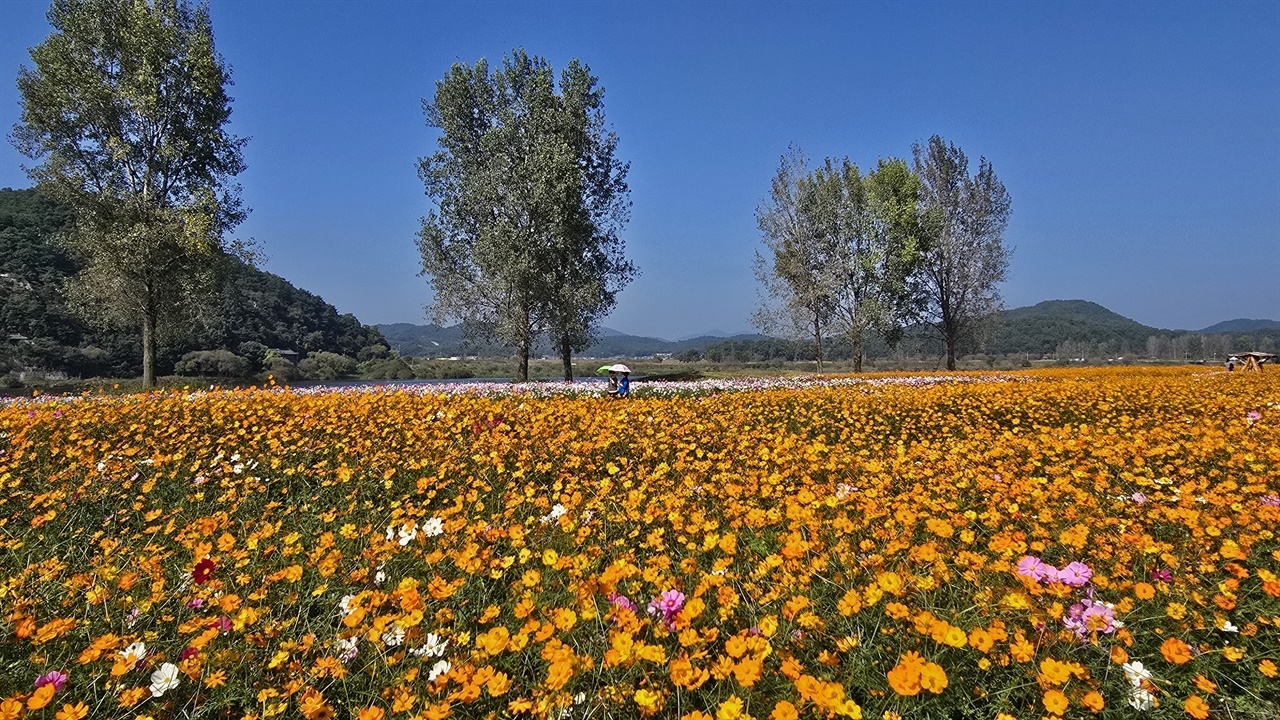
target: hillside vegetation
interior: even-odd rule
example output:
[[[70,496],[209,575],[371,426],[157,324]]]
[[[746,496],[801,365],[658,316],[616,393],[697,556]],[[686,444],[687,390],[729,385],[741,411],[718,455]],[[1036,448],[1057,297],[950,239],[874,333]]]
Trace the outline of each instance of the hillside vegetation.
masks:
[[[29,367],[80,377],[100,376],[129,377],[138,374],[142,343],[137,332],[91,325],[69,306],[63,283],[78,270],[77,262],[60,247],[55,238],[71,223],[71,214],[33,189],[19,190],[1,189],[0,200],[0,376]],[[202,327],[168,328],[157,359],[161,374],[172,372],[188,352],[222,350],[248,362],[248,371],[264,368],[270,349],[331,353],[352,358],[352,362],[389,355],[385,341],[376,328],[361,324],[353,315],[340,313],[320,297],[290,284],[287,280],[226,256],[212,259],[221,263],[221,289]]]

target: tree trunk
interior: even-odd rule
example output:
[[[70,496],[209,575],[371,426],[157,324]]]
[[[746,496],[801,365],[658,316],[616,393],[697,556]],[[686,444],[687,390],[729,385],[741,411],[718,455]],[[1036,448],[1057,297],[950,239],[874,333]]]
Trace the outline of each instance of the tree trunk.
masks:
[[[861,331],[854,333],[854,346],[853,350],[854,368],[855,372],[862,373],[863,347],[863,339]]]
[[[142,314],[142,358],[143,374],[142,379],[144,388],[156,387],[155,368],[155,331],[156,321],[154,304],[148,299]]]
[[[820,319],[815,312],[814,331],[817,372],[821,373],[823,370],[823,358]]]
[[[573,370],[571,361],[572,355],[572,349],[568,337],[566,336],[561,338],[561,353],[563,365],[565,382],[573,382]]]
[[[954,371],[956,368],[956,364],[955,341],[950,335],[945,339],[946,351],[946,366],[948,371]]]
[[[531,343],[527,333],[521,339],[519,345],[519,355],[518,380],[523,383],[528,381],[529,363],[530,347]]]

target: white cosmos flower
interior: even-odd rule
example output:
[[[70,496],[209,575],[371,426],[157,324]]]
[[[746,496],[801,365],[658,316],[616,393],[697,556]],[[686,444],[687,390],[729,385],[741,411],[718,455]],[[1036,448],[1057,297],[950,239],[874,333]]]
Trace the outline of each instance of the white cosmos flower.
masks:
[[[339,602],[340,611],[344,617],[352,612],[351,604],[355,597],[354,595],[344,595]]]
[[[384,564],[379,564],[376,569],[374,580],[375,584],[380,585],[386,580],[386,576],[384,570]]]
[[[423,524],[422,529],[425,536],[430,537],[434,537],[443,534],[444,530],[443,521],[437,517],[432,517]]]
[[[1222,625],[1220,629],[1225,632],[1232,633],[1238,633],[1239,628],[1232,623],[1228,620],[1224,620]]]
[[[420,646],[410,651],[416,656],[438,657],[443,655],[448,645],[448,641],[443,639],[438,635],[434,633],[428,633],[425,642]]]
[[[1135,688],[1140,686],[1142,680],[1149,680],[1152,676],[1151,672],[1145,668],[1142,662],[1136,660],[1132,662],[1123,664],[1122,667],[1126,677]]]
[[[135,667],[145,659],[147,653],[147,649],[145,643],[141,641],[136,641],[123,650],[118,652],[119,657],[123,660],[127,660],[131,657],[133,658]]]
[[[567,513],[567,508],[560,503],[556,503],[547,515],[541,517],[541,522],[544,524],[548,524],[554,522]]]
[[[1144,711],[1154,708],[1154,698],[1152,694],[1143,688],[1134,686],[1130,691],[1129,705],[1137,710]]]
[[[393,625],[390,629],[383,633],[381,639],[384,644],[389,647],[393,647],[398,646],[403,643],[405,636],[405,631],[399,625]]]
[[[410,542],[415,539],[417,535],[417,531],[416,527],[410,524],[405,524],[398,532],[398,544],[401,546],[405,546]]]
[[[151,678],[150,690],[153,697],[159,697],[169,690],[176,688],[180,682],[178,678],[179,672],[178,667],[171,663],[166,662],[161,665],[160,669],[152,673]]]
[[[445,660],[440,660],[432,667],[429,673],[428,682],[433,681],[440,676],[449,672],[451,668],[451,664]]]
[[[355,658],[358,653],[359,636],[354,636],[349,638],[338,638],[337,645],[339,651],[339,658],[344,664]]]

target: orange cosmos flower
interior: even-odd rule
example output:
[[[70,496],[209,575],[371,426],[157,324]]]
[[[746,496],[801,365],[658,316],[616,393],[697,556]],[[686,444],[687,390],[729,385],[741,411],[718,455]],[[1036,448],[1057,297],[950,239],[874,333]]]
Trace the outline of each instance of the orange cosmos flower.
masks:
[[[921,687],[935,694],[940,694],[948,685],[948,679],[946,674],[942,667],[931,662],[924,665],[920,672],[920,681]]]
[[[1160,649],[1163,656],[1168,662],[1179,665],[1187,663],[1192,659],[1191,648],[1186,642],[1174,637],[1170,637],[1163,642]]]
[[[1101,694],[1096,691],[1090,691],[1081,698],[1081,703],[1093,713],[1099,713],[1105,706],[1105,701]]]
[[[1277,666],[1271,659],[1264,659],[1259,663],[1258,668],[1261,673],[1268,678],[1275,679],[1280,672],[1277,668]]]
[[[1045,707],[1048,712],[1054,715],[1060,716],[1064,714],[1069,704],[1067,696],[1055,687],[1045,692],[1042,699]]]
[[[31,710],[38,710],[43,708],[49,704],[53,697],[56,691],[54,685],[50,683],[37,688],[30,698],[26,702],[27,708]]]
[[[385,712],[382,708],[375,706],[370,706],[360,710],[358,714],[358,720],[385,720]]]
[[[1199,690],[1208,694],[1213,694],[1217,689],[1217,685],[1211,681],[1202,674],[1198,674],[1193,681]]]
[[[887,676],[890,686],[899,696],[915,696],[922,690],[920,667],[913,665],[904,665],[900,663],[888,671]]]
[[[775,705],[769,716],[769,720],[798,720],[798,712],[795,706],[790,702],[786,700],[780,700]]]
[[[1197,695],[1193,695],[1186,699],[1184,703],[1184,709],[1187,714],[1196,720],[1205,720],[1208,718],[1210,709],[1207,703]]]
[[[73,706],[70,704],[64,704],[60,710],[55,714],[55,720],[83,720],[88,714],[88,706],[82,701]]]
[[[1140,600],[1149,600],[1153,598],[1155,594],[1155,589],[1151,584],[1144,582],[1138,582],[1133,586],[1134,595]]]

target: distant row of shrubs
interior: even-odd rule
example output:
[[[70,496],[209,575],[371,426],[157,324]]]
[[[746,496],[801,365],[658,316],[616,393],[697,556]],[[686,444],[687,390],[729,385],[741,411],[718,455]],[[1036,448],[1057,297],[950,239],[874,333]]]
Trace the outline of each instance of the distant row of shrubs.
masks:
[[[174,366],[175,376],[230,379],[264,378],[269,375],[279,382],[304,381],[333,381],[347,379],[381,379],[390,380],[466,378],[474,377],[470,369],[447,363],[417,363],[412,365],[404,359],[393,355],[384,348],[363,355],[359,359],[337,353],[322,351],[312,352],[296,363],[267,348],[245,347],[251,343],[245,343],[237,354],[225,349],[187,352]]]

